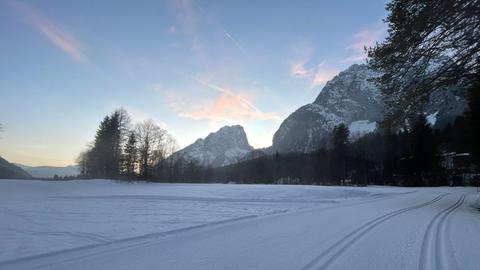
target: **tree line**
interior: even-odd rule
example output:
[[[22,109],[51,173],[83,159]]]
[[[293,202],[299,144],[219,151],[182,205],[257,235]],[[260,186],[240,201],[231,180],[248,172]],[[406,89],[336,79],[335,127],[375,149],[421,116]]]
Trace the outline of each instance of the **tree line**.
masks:
[[[176,174],[178,164],[174,164],[173,159],[169,158],[171,154],[177,150],[178,146],[176,141],[165,129],[154,123],[154,120],[146,120],[139,123],[133,124],[126,110],[122,109],[118,109],[103,118],[98,127],[93,142],[89,144],[88,148],[80,154],[77,160],[81,172],[80,177],[85,178],[123,179],[134,180],[156,180]]]
[[[197,168],[196,173],[192,174],[192,170],[181,176],[179,180],[191,182],[225,182],[279,184],[359,185],[375,184],[380,185],[432,186],[452,184],[461,184],[460,174],[456,171],[449,170],[441,163],[445,160],[441,153],[460,153],[470,150],[471,144],[465,132],[468,120],[463,116],[458,116],[454,123],[446,125],[443,129],[434,129],[423,115],[418,115],[413,121],[409,129],[396,132],[388,129],[382,129],[377,132],[368,134],[353,140],[346,125],[340,124],[333,131],[331,135],[331,148],[319,148],[316,152],[306,153],[276,153],[272,155],[258,154],[256,158],[248,157],[239,163],[219,168]]]
[[[121,108],[104,117],[97,130],[93,141],[88,145],[86,150],[80,153],[77,159],[77,164],[80,169],[80,174],[75,178],[86,179],[111,179],[131,181],[142,180],[158,182],[182,182],[188,179],[196,179],[195,181],[207,181],[203,174],[206,168],[201,167],[197,161],[186,158],[180,154],[172,155],[179,149],[178,144],[174,137],[152,120],[145,120],[139,123],[132,123],[131,119],[125,109]]]

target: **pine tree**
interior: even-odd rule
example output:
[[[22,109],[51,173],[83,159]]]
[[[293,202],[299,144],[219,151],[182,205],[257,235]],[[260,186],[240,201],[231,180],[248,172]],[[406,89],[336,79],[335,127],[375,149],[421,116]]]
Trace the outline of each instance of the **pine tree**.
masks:
[[[332,157],[333,159],[331,165],[332,165],[333,173],[334,180],[343,180],[347,178],[347,160],[349,137],[350,133],[348,128],[345,124],[341,123],[334,128],[333,133],[333,142]]]
[[[91,151],[91,162],[89,162],[91,167],[89,170],[94,178],[107,178],[108,165],[109,147],[109,134],[110,116],[106,115],[100,123],[99,127],[97,130]]]
[[[128,116],[122,108],[114,112],[110,115],[105,116],[101,122],[97,130],[93,144],[89,151],[82,156],[83,162],[88,169],[84,170],[88,172],[89,177],[100,178],[118,179],[120,175],[120,170],[122,159],[122,148],[124,132],[128,123]]]
[[[441,1],[419,0],[392,0],[387,6],[388,16],[385,21],[388,25],[388,34],[385,41],[368,50],[370,68],[379,71],[382,75],[377,79],[378,84],[384,95],[384,100],[388,109],[385,122],[397,125],[401,125],[406,116],[413,116],[419,113],[422,105],[426,103],[433,91],[446,91],[451,85],[462,85],[469,88],[480,75],[480,38],[480,0],[449,0]]]
[[[467,128],[468,144],[471,152],[472,152],[475,161],[480,167],[480,104],[480,81],[477,81],[469,90],[469,98],[468,96],[469,103],[469,111],[466,112]]]
[[[425,116],[423,114],[418,116],[413,124],[411,132],[412,140],[413,168],[416,174],[418,181],[421,181],[425,173],[431,172],[436,166],[438,162],[437,155],[437,150],[436,139],[433,133],[433,129],[427,121]],[[420,182],[419,184],[425,184]]]
[[[111,114],[110,119],[108,130],[109,130],[109,134],[111,157],[111,166],[109,172],[110,177],[114,178],[118,178],[121,172],[121,166],[123,162],[123,153],[122,149],[125,141],[127,140],[127,136],[130,123],[130,119],[127,112],[122,108],[116,110]]]
[[[126,143],[124,150],[124,167],[126,176],[130,178],[134,178],[135,176],[135,171],[138,160],[137,138],[135,132],[130,132],[130,134]]]
[[[345,152],[346,147],[349,142],[349,137],[350,133],[348,128],[345,124],[341,123],[334,128],[333,133],[333,145],[334,149],[340,149]]]
[[[391,182],[393,175],[395,168],[395,162],[398,157],[397,156],[396,145],[397,147],[396,139],[395,135],[390,128],[386,128],[383,136],[384,140],[383,155],[382,159],[383,163],[383,176],[384,184],[386,180],[387,181]]]

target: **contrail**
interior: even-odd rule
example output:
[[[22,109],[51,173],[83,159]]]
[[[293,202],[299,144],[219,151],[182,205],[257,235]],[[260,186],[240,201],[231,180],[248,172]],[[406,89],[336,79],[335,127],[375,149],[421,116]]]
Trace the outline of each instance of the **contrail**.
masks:
[[[212,21],[224,34],[241,52],[246,58],[251,59],[250,55],[248,53],[240,43],[224,28],[220,22],[218,22],[214,17]],[[205,13],[202,7],[196,3],[195,2],[191,2],[196,9],[200,11],[201,14],[205,16]]]
[[[239,42],[231,36],[232,35],[223,28],[224,27],[218,26],[220,27],[227,38],[232,41],[233,44],[241,51],[243,55],[249,59],[251,59],[250,55],[247,52]]]

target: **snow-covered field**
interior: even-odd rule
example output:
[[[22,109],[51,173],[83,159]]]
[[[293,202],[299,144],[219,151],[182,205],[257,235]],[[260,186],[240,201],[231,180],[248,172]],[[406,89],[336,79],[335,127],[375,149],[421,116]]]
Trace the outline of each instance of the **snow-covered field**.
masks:
[[[306,269],[480,269],[480,211],[475,207],[480,207],[479,195],[474,188],[438,188],[344,187],[197,184],[126,183],[103,180],[56,182],[17,180],[1,180],[0,185],[0,269]]]

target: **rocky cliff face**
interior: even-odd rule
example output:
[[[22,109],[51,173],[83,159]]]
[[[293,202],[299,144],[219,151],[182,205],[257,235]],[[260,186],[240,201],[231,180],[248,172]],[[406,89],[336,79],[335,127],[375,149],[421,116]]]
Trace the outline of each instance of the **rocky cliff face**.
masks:
[[[468,108],[468,104],[465,96],[463,96],[464,93],[460,87],[453,86],[446,90],[433,92],[430,98],[430,102],[425,106],[424,111],[427,116],[427,118],[432,125],[437,128],[442,128],[448,124],[453,122],[457,116],[462,115]]]
[[[183,158],[188,161],[194,161],[204,166],[219,167],[235,163],[243,158],[254,149],[249,145],[247,137],[242,126],[237,125],[233,126],[226,126],[214,133],[210,133],[205,139],[199,139],[192,144],[173,154],[173,158]]]
[[[349,124],[359,121],[368,123],[377,121],[381,119],[383,106],[382,105],[379,90],[368,79],[374,77],[375,73],[370,70],[364,65],[353,65],[336,76],[326,84],[314,102],[306,105],[300,108],[284,120],[279,129],[274,135],[272,147],[280,152],[310,152],[327,143],[329,134],[335,126],[341,123]]]
[[[313,151],[323,146],[327,146],[330,141],[330,133],[336,125],[343,123],[349,126],[351,133],[358,135],[375,130],[375,123],[382,119],[384,106],[381,99],[380,90],[368,79],[379,76],[365,65],[356,64],[341,72],[326,84],[314,102],[301,107],[285,119],[273,137],[272,150],[282,152],[308,152]],[[433,124],[441,124],[451,120],[465,110],[466,104],[465,99],[459,95],[453,87],[450,91],[434,92],[428,105],[423,109]]]

